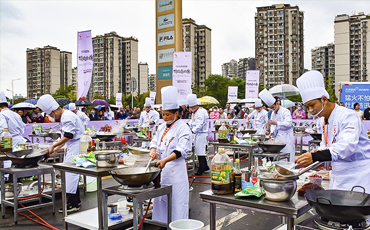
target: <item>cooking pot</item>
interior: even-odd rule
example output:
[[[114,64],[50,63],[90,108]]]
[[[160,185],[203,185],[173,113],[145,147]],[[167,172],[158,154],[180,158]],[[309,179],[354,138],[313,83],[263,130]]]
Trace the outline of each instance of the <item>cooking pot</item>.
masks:
[[[370,194],[365,193],[365,189],[360,186],[354,186],[351,191],[337,190],[328,190],[312,191],[305,194],[305,198],[313,209],[320,215],[323,220],[328,221],[333,221],[350,224],[351,223],[357,223],[362,222],[370,218]],[[352,190],[356,187],[363,188],[363,192],[356,192]]]
[[[14,199],[14,184],[12,183],[8,183],[4,185],[5,195],[6,198],[9,198],[13,197]],[[21,183],[17,183],[17,195],[19,195],[22,190],[22,188],[23,184]]]
[[[297,188],[297,183],[295,179],[285,180],[267,180],[261,179],[260,181],[261,185],[265,191],[267,193],[266,194],[265,198],[272,201],[286,201],[291,199],[295,193]]]
[[[33,149],[32,152],[28,152],[28,150],[24,150],[15,152],[7,153],[6,155],[12,162],[12,164],[18,167],[27,167],[25,166],[33,167],[37,167],[39,162],[45,158],[46,156],[46,149]],[[22,155],[17,152],[24,152],[22,151],[27,152],[27,154]]]
[[[123,168],[115,169],[111,170],[110,173],[117,182],[123,185],[131,186],[134,187],[138,187],[143,185],[147,185],[157,177],[161,170],[160,168],[154,167],[149,167],[147,171],[145,173],[146,167],[126,167],[128,168]]]
[[[264,151],[262,152],[279,153],[286,145],[287,144],[277,143],[273,143],[269,144],[271,143],[261,142],[263,143],[258,143],[258,146]]]
[[[112,167],[117,166],[120,155],[120,151],[118,150],[108,150],[104,151],[95,151],[95,155],[96,163],[97,167]]]
[[[113,139],[116,135],[117,134],[108,133],[106,134],[96,134],[96,138],[100,140],[101,141],[112,141]]]

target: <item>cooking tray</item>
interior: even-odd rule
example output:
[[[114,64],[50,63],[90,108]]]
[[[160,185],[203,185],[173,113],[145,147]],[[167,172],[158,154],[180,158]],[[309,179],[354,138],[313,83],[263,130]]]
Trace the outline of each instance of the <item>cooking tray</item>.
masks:
[[[285,144],[281,144],[277,143],[273,144],[262,143],[258,143],[258,146],[264,151],[262,152],[278,153],[287,145]]]
[[[160,169],[156,167],[150,167],[147,172],[145,172],[146,168],[147,167],[128,167],[126,168],[114,169],[110,171],[110,173],[117,182],[123,185],[125,185],[133,187],[138,187],[143,185],[147,185],[157,177],[161,170],[162,169]]]
[[[16,152],[8,153],[6,155],[12,162],[12,164],[17,166],[18,167],[34,166],[36,167],[40,161],[44,159],[46,155],[46,149],[43,150],[37,149],[34,150],[30,150],[33,152],[27,154],[21,155],[19,155],[21,154]],[[24,152],[22,151],[17,151],[20,152]],[[13,154],[16,153],[17,155]],[[26,151],[28,150],[23,150]]]
[[[328,190],[312,191],[305,194],[305,198],[313,209],[320,215],[323,220],[328,221],[335,221],[348,224],[353,223],[357,223],[362,222],[370,218],[370,194],[365,193],[365,189],[360,186],[354,186],[351,191],[337,190]],[[356,187],[363,188],[363,192],[356,192],[352,190]]]
[[[322,134],[318,133],[310,133],[310,136],[315,140],[322,140]]]
[[[112,139],[117,135],[115,134],[96,134],[96,138],[97,138],[101,141],[112,141]]]

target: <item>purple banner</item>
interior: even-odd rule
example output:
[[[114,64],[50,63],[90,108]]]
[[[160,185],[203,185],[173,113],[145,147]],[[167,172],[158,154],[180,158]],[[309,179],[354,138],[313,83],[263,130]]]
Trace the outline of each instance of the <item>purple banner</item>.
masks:
[[[93,54],[93,49],[91,31],[85,31],[83,32],[78,32],[78,44],[77,75],[77,100],[84,99],[86,96],[90,87],[92,75],[94,57]]]

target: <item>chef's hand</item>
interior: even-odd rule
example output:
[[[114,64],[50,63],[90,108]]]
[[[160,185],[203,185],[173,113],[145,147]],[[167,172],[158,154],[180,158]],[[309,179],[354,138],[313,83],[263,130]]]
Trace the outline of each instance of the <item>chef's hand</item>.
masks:
[[[156,166],[160,165],[160,167],[162,170],[165,166],[167,162],[167,160],[165,159],[163,159],[159,161],[156,163]]]
[[[151,148],[150,153],[150,155],[149,155],[151,159],[152,157],[153,161],[156,157],[156,149],[155,148]]]
[[[154,125],[154,122],[153,121],[148,124],[150,125]]]
[[[54,149],[54,147],[55,146],[51,145],[47,147],[46,152],[47,153],[46,158],[49,158],[51,153],[53,153]]]
[[[60,145],[55,148],[54,149],[53,153],[51,154],[56,155],[57,155],[58,151],[62,148],[62,145]]]
[[[268,124],[271,125],[277,125],[277,122],[273,120],[268,120]]]
[[[246,120],[246,124],[248,125],[249,124],[249,120]]]
[[[300,164],[298,165],[304,166],[304,167],[309,165],[313,163],[312,156],[313,155],[309,152],[310,153],[306,153],[296,158],[294,162]]]

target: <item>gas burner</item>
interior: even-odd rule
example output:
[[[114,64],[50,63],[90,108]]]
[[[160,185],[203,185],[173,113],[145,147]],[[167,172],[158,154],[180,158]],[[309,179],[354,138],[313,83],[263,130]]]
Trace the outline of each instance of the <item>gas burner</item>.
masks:
[[[13,165],[12,164],[11,168],[19,169],[23,169],[21,168],[26,169],[37,168],[40,166],[37,164],[23,165],[15,165],[17,164]]]
[[[366,221],[358,223],[355,223],[347,224],[331,221],[326,221],[321,219],[321,217],[317,217],[314,221],[314,223],[319,229],[326,230],[350,230],[348,229],[357,230],[370,230],[370,222]]]
[[[125,185],[118,186],[118,188],[117,189],[122,191],[123,189],[126,192],[133,193],[137,193],[147,191],[154,189],[154,185],[155,184],[151,183],[148,185],[143,185],[138,187],[134,187]]]

